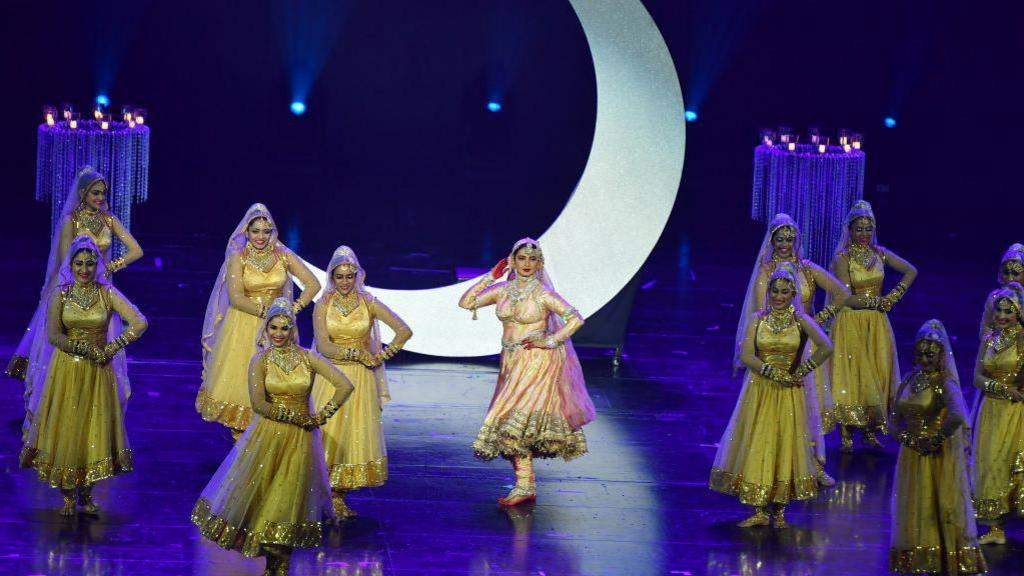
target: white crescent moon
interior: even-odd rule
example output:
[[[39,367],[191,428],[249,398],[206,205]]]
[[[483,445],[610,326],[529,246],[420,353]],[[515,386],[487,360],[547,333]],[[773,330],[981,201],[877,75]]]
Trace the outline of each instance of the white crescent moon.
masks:
[[[545,254],[546,272],[551,274],[558,292],[586,317],[594,313],[615,296],[638,271],[658,241],[673,207],[682,173],[685,145],[685,109],[673,59],[656,25],[639,0],[570,0],[587,38],[596,71],[597,111],[592,149],[580,181],[561,214],[539,240]],[[484,356],[500,352],[501,325],[489,309],[480,310],[480,320],[472,321],[470,312],[457,307],[458,299],[479,278],[449,286],[422,290],[369,289],[410,325],[415,333],[405,349],[424,354],[452,357]],[[310,266],[326,287],[326,272]]]

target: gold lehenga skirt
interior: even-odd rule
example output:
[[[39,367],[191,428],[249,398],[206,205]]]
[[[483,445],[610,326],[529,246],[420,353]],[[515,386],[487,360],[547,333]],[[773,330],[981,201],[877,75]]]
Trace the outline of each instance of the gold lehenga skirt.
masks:
[[[958,433],[949,439],[939,453],[926,456],[908,448],[901,447],[897,463],[892,512],[894,521],[890,551],[890,570],[897,573],[966,574],[977,574],[986,572],[986,563],[978,544],[973,509],[971,505],[964,440]]]
[[[886,428],[891,396],[899,382],[895,340],[889,320],[885,313],[875,310],[855,310],[843,307],[836,319],[832,336],[835,348],[831,361],[831,387],[835,421],[841,425],[865,428]]]
[[[363,487],[382,486],[387,479],[387,457],[381,419],[381,406],[374,372],[361,364],[348,362],[334,364],[352,381],[354,391],[338,412],[321,428],[331,488],[342,490],[352,490]],[[328,402],[334,394],[334,388],[324,379],[318,376],[315,381],[313,390],[314,406],[318,408]]]
[[[225,315],[209,366],[205,367],[203,382],[196,399],[195,407],[204,420],[217,422],[235,430],[245,430],[252,416],[248,387],[248,369],[251,358],[256,352],[256,337],[262,322],[260,318],[230,307]]]
[[[748,372],[747,380],[725,433],[721,439],[710,476],[709,486],[712,490],[735,496],[744,504],[760,506],[814,498],[818,492],[816,455],[809,432],[805,390],[801,387],[783,386]],[[810,378],[805,378],[806,385],[813,385]]]
[[[245,556],[254,557],[265,553],[262,547],[268,544],[302,548],[318,548],[322,539],[322,519],[333,517],[319,433],[293,425],[256,417],[203,491],[192,512],[191,519],[205,537],[224,548],[240,551]]]
[[[985,397],[982,401],[974,433],[974,458],[973,473],[974,501],[977,517],[984,521],[994,521],[1011,512],[1024,517],[1024,404],[1011,402],[1000,398]]]
[[[50,363],[40,400],[20,456],[20,467],[35,469],[40,480],[55,488],[70,489],[91,485],[100,480],[132,471],[133,463],[124,424],[124,414],[118,394],[114,373],[110,365],[98,365],[86,359],[55,350]]]
[[[566,358],[565,349],[518,348],[503,351],[496,389],[483,424],[473,444],[473,448],[477,457],[488,460],[501,456],[509,459],[531,455],[544,458],[560,457],[570,461],[588,452],[583,429],[573,429],[564,416],[557,382],[562,373]]]

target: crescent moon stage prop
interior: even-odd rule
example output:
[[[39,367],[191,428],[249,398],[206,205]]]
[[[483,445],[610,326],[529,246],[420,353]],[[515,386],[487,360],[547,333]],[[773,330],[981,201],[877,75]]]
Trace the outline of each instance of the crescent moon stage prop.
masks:
[[[638,271],[658,241],[675,201],[682,172],[685,147],[685,110],[675,66],[660,31],[639,0],[570,0],[584,31],[592,56],[596,77],[597,111],[592,149],[579,183],[561,214],[539,240],[545,252],[546,268],[560,293],[587,318],[614,297]],[[439,288],[416,290],[370,289],[416,331],[405,349],[423,354],[452,357],[484,356],[500,353],[501,325],[493,314],[480,313],[480,320],[472,321],[470,312],[457,307],[458,299],[479,278]],[[310,266],[326,287],[326,271]]]

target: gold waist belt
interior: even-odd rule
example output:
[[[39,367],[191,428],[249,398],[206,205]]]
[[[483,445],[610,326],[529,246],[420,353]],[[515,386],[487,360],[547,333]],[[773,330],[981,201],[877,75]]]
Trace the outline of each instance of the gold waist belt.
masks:
[[[331,338],[331,342],[340,346],[348,348],[369,349],[368,338]]]
[[[873,296],[879,296],[881,291],[880,287],[864,287],[866,288],[854,289],[853,292],[854,295],[860,295],[872,297]]]
[[[762,359],[763,362],[770,365],[775,368],[788,371],[793,366],[793,358],[786,356],[767,356]]]
[[[97,328],[72,328],[67,331],[67,339],[74,341],[81,341],[99,345],[106,345],[106,330]]]
[[[246,296],[250,298],[264,303],[269,305],[272,301],[280,295],[280,290],[265,290],[263,291],[255,291],[246,293]]]
[[[304,394],[281,394],[270,396],[270,402],[276,406],[283,406],[294,411],[303,416],[309,415],[309,403],[308,396]]]

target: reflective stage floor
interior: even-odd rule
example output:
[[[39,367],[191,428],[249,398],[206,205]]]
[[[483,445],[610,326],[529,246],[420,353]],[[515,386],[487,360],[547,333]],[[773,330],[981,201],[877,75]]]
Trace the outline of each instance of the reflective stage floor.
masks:
[[[791,506],[789,530],[735,528],[747,511],[734,500],[707,490],[709,465],[740,386],[729,374],[733,330],[748,269],[701,262],[691,268],[648,266],[631,321],[623,367],[614,371],[604,351],[583,351],[588,383],[598,409],[598,420],[586,428],[590,454],[571,462],[539,461],[537,505],[502,511],[494,502],[514,481],[508,463],[477,461],[469,448],[493,389],[497,364],[494,358],[471,362],[443,361],[404,353],[389,371],[394,401],[383,411],[390,457],[390,479],[385,486],[356,492],[350,500],[361,516],[340,528],[331,528],[321,549],[297,552],[293,573],[340,575],[797,575],[806,574],[861,575],[886,573],[889,530],[889,497],[895,460],[895,442],[887,438],[887,449],[840,456],[831,437],[828,468],[839,484],[815,501]],[[200,376],[198,333],[201,315],[217,263],[215,252],[185,255],[181,246],[148,244],[146,261],[117,278],[123,290],[150,317],[152,330],[129,352],[134,393],[126,417],[136,465],[135,472],[100,484],[95,491],[103,513],[64,521],[57,514],[60,496],[17,465],[22,407],[20,383],[6,378],[0,387],[0,463],[0,574],[181,575],[260,575],[264,561],[244,559],[200,539],[188,519],[194,500],[230,448],[229,435],[217,425],[202,422],[192,407]],[[961,335],[957,350],[963,374],[973,359],[977,316],[991,273],[976,277],[942,279],[943,286],[963,288],[966,300],[947,321],[952,333]],[[15,293],[16,304],[3,313],[0,352],[8,353],[32,310],[40,261],[5,262],[0,269],[34,280]],[[917,285],[893,316],[903,355],[909,360],[909,340],[922,320],[942,313],[939,290]],[[1007,547],[985,548],[993,574],[1014,574],[1024,549],[1023,522],[1011,523]]]

